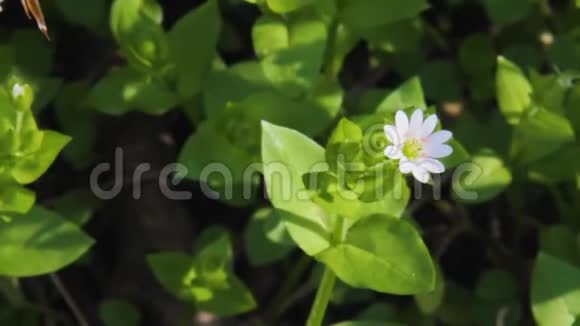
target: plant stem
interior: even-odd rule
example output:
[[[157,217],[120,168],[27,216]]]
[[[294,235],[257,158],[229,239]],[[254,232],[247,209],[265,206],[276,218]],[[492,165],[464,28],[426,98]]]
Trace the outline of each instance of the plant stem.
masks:
[[[285,281],[276,296],[273,298],[269,307],[264,315],[265,322],[269,325],[274,324],[278,317],[283,313],[285,308],[284,303],[287,297],[291,296],[291,291],[299,286],[299,285],[304,273],[312,263],[310,257],[305,255],[301,257],[294,263],[294,267],[288,275]]]
[[[336,41],[338,30],[338,23],[335,19],[331,24],[329,31],[328,41],[327,42],[327,47],[324,59],[324,63],[325,65],[323,71],[324,75],[328,78],[331,79],[335,78],[337,73],[338,68],[334,66],[334,56],[336,48]]]
[[[315,300],[312,306],[307,322],[307,326],[321,326],[324,319],[325,314],[330,298],[332,294],[336,278],[334,272],[329,268],[325,265],[324,273],[320,284],[316,294]]]
[[[70,309],[76,319],[79,326],[88,326],[89,324],[87,320],[80,309],[77,304],[56,273],[51,273],[49,276],[54,285],[57,290],[61,295]]]
[[[324,319],[327,307],[333,292],[336,276],[332,270],[327,266],[325,266],[322,278],[315,297],[307,322],[306,326],[321,326]],[[344,217],[338,216],[335,224],[332,242],[334,243],[338,243],[342,242],[342,238],[344,222]]]

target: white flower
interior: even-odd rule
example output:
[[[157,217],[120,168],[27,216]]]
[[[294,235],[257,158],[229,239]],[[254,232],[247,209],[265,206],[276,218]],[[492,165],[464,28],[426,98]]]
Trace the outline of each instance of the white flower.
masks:
[[[431,115],[423,121],[423,113],[419,108],[413,112],[410,121],[403,111],[396,112],[394,125],[385,125],[384,130],[387,137],[391,143],[384,151],[385,156],[394,160],[399,160],[399,170],[404,174],[412,173],[417,180],[423,183],[429,182],[432,173],[441,173],[445,171],[445,166],[437,159],[445,157],[451,154],[453,150],[451,146],[445,144],[452,136],[452,132],[445,130],[434,132],[439,120],[435,114]]]
[[[12,90],[12,94],[13,98],[17,98],[23,95],[24,93],[24,87],[21,85],[17,83],[16,82],[13,86]]]

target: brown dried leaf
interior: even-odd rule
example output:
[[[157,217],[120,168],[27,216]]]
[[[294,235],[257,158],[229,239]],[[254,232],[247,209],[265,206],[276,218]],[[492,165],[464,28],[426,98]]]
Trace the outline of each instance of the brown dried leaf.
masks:
[[[47,28],[42,10],[38,0],[21,0],[22,5],[29,19],[32,19],[31,14],[37,22],[38,27],[49,40],[49,37]]]

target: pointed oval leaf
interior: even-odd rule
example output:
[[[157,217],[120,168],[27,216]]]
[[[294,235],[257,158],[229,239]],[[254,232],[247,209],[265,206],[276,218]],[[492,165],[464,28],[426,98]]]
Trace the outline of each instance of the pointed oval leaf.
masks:
[[[392,23],[414,17],[429,7],[427,1],[423,0],[392,1],[380,0],[346,0],[340,14],[340,19],[348,26],[357,30],[362,30],[376,26]]]
[[[0,275],[20,277],[34,276],[54,272],[74,262],[92,246],[93,240],[76,225],[46,209],[36,206],[23,216],[14,217],[10,223],[0,223]]]
[[[458,200],[467,203],[481,203],[492,199],[498,195],[510,185],[512,180],[512,176],[510,171],[499,157],[492,153],[482,153],[474,156],[471,163],[472,167],[467,170],[462,171],[453,181],[454,197]]]
[[[291,12],[308,5],[315,0],[266,0],[269,7],[273,12],[280,14]]]
[[[532,311],[535,319],[540,326],[567,326],[576,325],[580,319],[580,269],[559,259],[543,253],[540,253],[536,259],[532,275],[531,296]]]
[[[531,103],[531,99],[532,87],[530,83],[519,67],[504,57],[500,56],[497,60],[496,89],[499,106],[502,113],[510,124],[519,124],[520,118]]]
[[[36,152],[29,155],[18,161],[12,172],[13,177],[21,184],[28,184],[38,179],[41,175],[45,173],[50,166],[54,161],[62,149],[70,142],[71,138],[67,136],[51,130],[41,132],[44,134],[40,148]]]
[[[429,252],[416,229],[404,219],[396,219],[380,215],[376,215],[362,220],[349,230],[345,241],[328,249],[315,257],[330,267],[342,281],[354,287],[366,288],[385,293],[398,294],[414,294],[430,292],[434,289],[436,273]]]
[[[330,231],[325,223],[325,215],[321,208],[311,201],[302,178],[304,174],[315,171],[321,164],[325,164],[324,149],[309,138],[294,130],[274,125],[263,120],[262,125],[262,150],[263,172],[269,197],[274,207],[280,209],[289,233],[300,248],[310,255],[314,255],[329,247],[329,237]]]
[[[211,0],[187,14],[178,21],[170,32],[169,37],[170,46],[173,57],[175,61],[177,74],[177,88],[179,93],[185,98],[190,98],[201,90],[204,81],[211,68],[211,64],[216,52],[216,48],[221,28],[221,17],[217,0]]]

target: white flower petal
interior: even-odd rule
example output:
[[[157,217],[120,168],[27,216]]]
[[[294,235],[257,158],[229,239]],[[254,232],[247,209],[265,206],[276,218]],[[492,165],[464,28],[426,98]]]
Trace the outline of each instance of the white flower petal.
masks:
[[[396,127],[392,125],[385,125],[384,127],[384,131],[386,136],[391,143],[396,145],[400,144],[400,138],[397,131]]]
[[[409,127],[409,131],[413,133],[413,134],[417,134],[420,132],[423,122],[423,114],[422,110],[418,109],[413,112],[413,113],[411,117]]]
[[[395,119],[395,125],[400,137],[404,138],[409,128],[409,121],[407,116],[404,111],[400,110],[396,112]]]
[[[451,132],[447,130],[441,130],[434,133],[428,137],[427,142],[432,145],[439,145],[444,143],[449,140],[452,136]]]
[[[17,98],[23,95],[24,93],[24,87],[17,83],[16,82],[13,86],[12,90],[12,94],[13,98]]]
[[[385,148],[384,153],[385,156],[391,159],[398,160],[396,159],[401,159],[403,156],[403,154],[399,147],[391,145]]]
[[[412,161],[410,161],[404,157],[400,160],[399,164],[399,168],[400,172],[404,174],[408,174],[411,173],[415,165]]]
[[[438,117],[434,114],[432,115],[431,115],[425,119],[421,128],[420,137],[426,137],[432,134],[436,127],[438,122]]]
[[[412,173],[415,179],[416,179],[422,183],[428,183],[430,176],[429,172],[424,168],[418,165],[414,165],[413,170],[412,168]]]
[[[433,158],[442,158],[447,156],[451,154],[453,151],[452,147],[448,145],[444,144],[429,144],[425,149],[426,154],[430,157]]]
[[[433,159],[420,159],[418,163],[421,167],[427,170],[428,172],[433,173],[442,173],[445,171],[445,167],[439,160]]]

